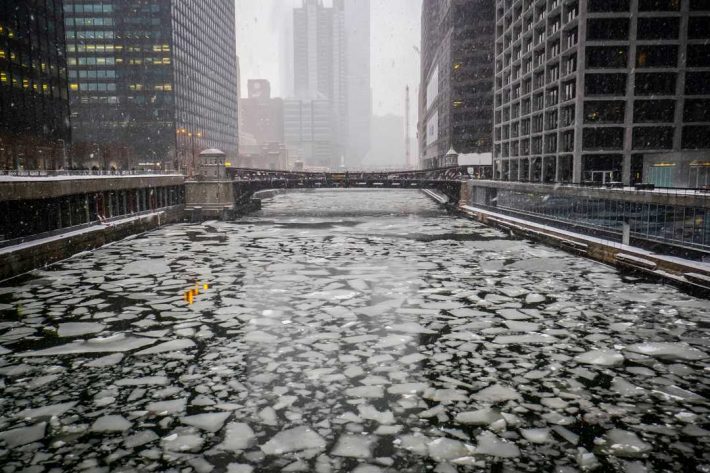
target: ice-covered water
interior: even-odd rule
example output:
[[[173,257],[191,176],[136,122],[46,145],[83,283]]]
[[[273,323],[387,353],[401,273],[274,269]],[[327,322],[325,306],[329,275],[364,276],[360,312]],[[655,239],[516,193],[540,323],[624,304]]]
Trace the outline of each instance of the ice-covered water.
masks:
[[[710,471],[710,449],[708,336],[710,304],[669,287],[620,274],[615,269],[446,215],[416,191],[322,191],[280,195],[259,214],[236,223],[173,226],[102,248],[0,287],[0,462],[3,471],[174,471],[219,472],[556,471]]]

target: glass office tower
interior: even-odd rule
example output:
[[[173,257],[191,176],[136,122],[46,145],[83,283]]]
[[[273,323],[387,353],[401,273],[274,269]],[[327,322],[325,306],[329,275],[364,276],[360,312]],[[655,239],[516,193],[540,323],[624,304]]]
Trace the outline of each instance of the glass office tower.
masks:
[[[237,155],[237,94],[234,4],[228,0],[200,2],[190,0],[172,1],[148,0],[66,0],[64,6],[68,55],[70,102],[74,143],[72,155],[74,167],[108,169],[193,170],[195,155],[205,148],[220,148],[231,158]]]
[[[0,169],[9,170],[26,169],[59,169],[65,165],[65,148],[70,138],[66,69],[61,1],[41,1],[0,2]]]

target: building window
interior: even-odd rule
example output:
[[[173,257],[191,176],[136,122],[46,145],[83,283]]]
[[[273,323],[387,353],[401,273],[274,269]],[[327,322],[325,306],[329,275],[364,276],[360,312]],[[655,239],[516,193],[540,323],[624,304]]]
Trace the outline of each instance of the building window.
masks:
[[[673,143],[673,127],[638,127],[633,129],[633,149],[639,150],[646,149],[672,149]]]
[[[532,123],[533,133],[538,133],[543,131],[543,115],[541,114],[536,116],[532,118]]]
[[[684,126],[682,134],[682,148],[687,149],[710,149],[710,126]]]
[[[618,12],[629,11],[629,0],[588,0],[588,12]]]
[[[671,100],[637,100],[634,104],[634,123],[657,123],[672,122],[674,121],[675,101]]]
[[[680,0],[639,0],[639,11],[678,11],[680,8]]]
[[[574,131],[570,131],[562,132],[561,137],[561,152],[572,152],[574,149]]]
[[[675,17],[670,17],[652,18],[642,17],[638,19],[638,25],[637,38],[645,40],[658,39],[677,39],[679,35],[679,18]]]
[[[611,19],[603,18],[595,18],[587,20],[587,40],[591,41],[610,40],[627,40],[629,36],[629,20],[626,18],[615,18]]]
[[[707,39],[710,34],[710,15],[702,16],[690,17],[688,27],[688,39]]]
[[[676,89],[676,73],[636,73],[635,80],[634,93],[638,96],[663,95],[675,95]]]
[[[555,109],[555,111],[547,112],[546,115],[546,130],[549,130],[556,129],[558,125],[558,113]]]
[[[575,105],[571,105],[566,107],[561,108],[561,127],[565,127],[573,125],[575,121]]]
[[[564,101],[571,100],[575,98],[576,96],[576,84],[573,80],[568,82],[564,83],[563,87],[564,95]]]
[[[687,67],[710,67],[710,45],[704,44],[692,44],[687,46]]]
[[[600,124],[623,123],[625,116],[625,101],[586,101],[584,104],[584,123],[596,123]]]
[[[627,68],[628,47],[622,46],[600,46],[598,47],[587,47],[586,51],[587,55],[587,68],[593,68],[608,69]]]
[[[710,72],[689,72],[686,73],[686,84],[685,91],[686,95],[706,95],[710,94]]]
[[[585,128],[583,131],[583,150],[600,150],[623,149],[623,144],[624,128],[620,127],[604,127],[600,128]]]
[[[677,46],[671,46],[667,45],[659,46],[645,46],[638,46],[637,51],[636,66],[642,68],[669,67],[675,67],[677,64]]]
[[[686,122],[710,122],[710,99],[686,99],[685,103],[683,119]]]
[[[613,95],[621,96],[626,94],[626,74],[585,74],[585,95],[604,95],[606,96]]]

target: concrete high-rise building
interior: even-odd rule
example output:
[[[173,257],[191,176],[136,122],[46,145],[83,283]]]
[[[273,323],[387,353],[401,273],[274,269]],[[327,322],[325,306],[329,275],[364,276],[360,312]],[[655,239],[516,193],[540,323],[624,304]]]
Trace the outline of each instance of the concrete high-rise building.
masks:
[[[65,152],[70,139],[69,115],[62,2],[2,1],[0,5],[0,169],[58,169],[65,166]]]
[[[282,98],[271,98],[271,87],[268,80],[261,79],[253,80],[249,79],[247,84],[248,96],[240,100],[240,112],[241,126],[240,131],[242,135],[249,138],[250,142],[240,143],[240,157],[238,162],[240,166],[256,168],[286,169],[288,165],[288,156],[285,152],[284,139],[284,108]]]
[[[422,4],[421,73],[419,104],[419,133],[420,167],[431,168],[454,164],[448,160],[451,155],[476,153],[487,154],[492,152],[492,138],[493,104],[495,13],[494,0],[424,0]]]
[[[229,0],[202,2],[147,0],[98,1],[65,0],[65,12],[75,164],[88,167],[119,168],[193,169],[195,157],[204,148],[218,148],[226,153],[228,161],[237,156],[238,130],[235,25],[234,2]]]
[[[332,7],[324,7],[322,0],[304,0],[302,7],[294,9],[293,24],[293,53],[295,99],[302,100],[330,101],[331,129],[333,155],[329,166],[334,167],[339,165],[342,157],[347,165],[359,165],[369,148],[369,133],[371,110],[370,71],[370,0],[335,0]],[[315,108],[320,108],[320,102]]]
[[[633,184],[644,182],[661,186],[702,187],[710,183],[710,3],[700,0],[556,0],[512,2],[497,0],[496,49],[495,155],[494,168],[496,179],[517,181]]]
[[[284,103],[284,112],[283,117],[285,142],[292,162],[301,161],[308,167],[326,168],[333,169],[339,164],[335,159],[337,155],[337,150],[332,138],[332,106],[329,100],[312,99],[308,100],[286,99]]]
[[[344,18],[345,32],[346,63],[347,127],[347,147],[345,155],[347,165],[359,166],[370,150],[370,137],[372,113],[371,64],[370,48],[371,30],[370,15],[371,11],[370,0],[341,0],[340,7]]]

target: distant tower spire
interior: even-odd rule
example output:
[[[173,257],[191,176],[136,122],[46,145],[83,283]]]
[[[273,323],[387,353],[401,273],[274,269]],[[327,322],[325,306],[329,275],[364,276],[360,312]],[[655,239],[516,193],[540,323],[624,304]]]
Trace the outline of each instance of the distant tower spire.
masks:
[[[406,87],[405,110],[405,139],[406,167],[414,167],[411,158],[411,151],[410,128],[410,92],[408,84]]]

